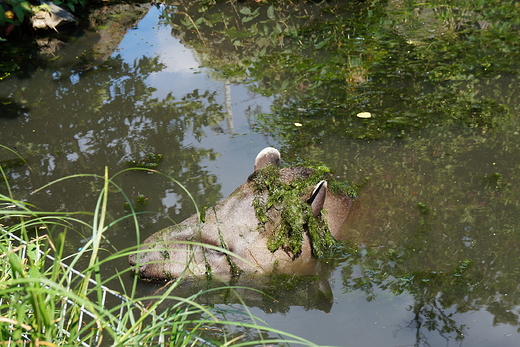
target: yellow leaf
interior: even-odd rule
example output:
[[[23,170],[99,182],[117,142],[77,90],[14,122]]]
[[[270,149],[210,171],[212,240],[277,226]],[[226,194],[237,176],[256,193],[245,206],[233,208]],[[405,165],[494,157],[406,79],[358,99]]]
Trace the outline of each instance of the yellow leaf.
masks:
[[[357,116],[359,118],[371,118],[371,113],[367,112],[360,112],[362,113],[358,113]]]

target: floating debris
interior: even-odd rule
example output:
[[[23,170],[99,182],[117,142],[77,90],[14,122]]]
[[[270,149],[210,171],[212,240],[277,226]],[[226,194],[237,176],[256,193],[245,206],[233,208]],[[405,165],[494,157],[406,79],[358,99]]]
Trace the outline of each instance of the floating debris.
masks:
[[[157,168],[158,164],[162,159],[163,158],[162,154],[159,154],[149,153],[146,159],[142,160],[134,160],[126,161],[126,165],[130,167],[137,167],[142,168],[153,169]]]
[[[124,209],[129,212],[134,211],[142,211],[147,204],[149,199],[143,195],[141,194],[137,196],[136,201],[132,208],[128,202],[127,201],[124,205]]]
[[[4,159],[0,160],[0,166],[2,169],[15,168],[13,167],[23,166],[25,163],[23,159],[19,158],[15,158],[13,159]]]
[[[372,117],[370,112],[360,112],[362,113],[358,113],[357,116],[358,118],[362,118],[367,119],[365,118],[370,118]]]

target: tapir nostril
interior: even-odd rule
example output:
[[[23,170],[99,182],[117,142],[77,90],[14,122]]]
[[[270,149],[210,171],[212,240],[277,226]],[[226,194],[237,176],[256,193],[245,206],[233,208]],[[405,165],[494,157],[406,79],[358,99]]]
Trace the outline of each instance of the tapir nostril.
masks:
[[[137,262],[137,259],[136,254],[131,254],[128,258],[128,260],[131,266],[135,266]]]

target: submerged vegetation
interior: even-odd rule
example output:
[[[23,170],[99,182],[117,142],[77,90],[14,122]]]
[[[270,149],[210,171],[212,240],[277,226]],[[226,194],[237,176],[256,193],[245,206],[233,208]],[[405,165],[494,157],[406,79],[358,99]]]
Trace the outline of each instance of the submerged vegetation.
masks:
[[[129,167],[133,167],[151,169],[156,169],[164,156],[161,154],[148,153],[145,159],[139,160],[130,160],[125,163]]]

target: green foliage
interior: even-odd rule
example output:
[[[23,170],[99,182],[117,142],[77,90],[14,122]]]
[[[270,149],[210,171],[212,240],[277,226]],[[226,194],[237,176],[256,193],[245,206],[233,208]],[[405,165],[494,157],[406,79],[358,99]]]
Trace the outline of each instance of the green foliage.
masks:
[[[356,139],[375,139],[389,137],[402,137],[418,130],[445,124],[463,125],[475,128],[494,128],[498,119],[508,116],[508,107],[494,100],[481,84],[488,76],[506,74],[517,69],[520,51],[516,28],[520,23],[518,16],[511,16],[519,9],[510,2],[496,1],[485,5],[463,2],[459,4],[428,3],[420,4],[406,2],[397,8],[385,1],[359,3],[324,2],[316,4],[293,2],[285,8],[283,2],[254,5],[229,4],[230,12],[225,11],[223,6],[209,6],[205,12],[196,13],[193,6],[184,9],[183,14],[190,14],[192,21],[188,28],[197,27],[199,34],[186,39],[194,47],[219,48],[212,37],[219,37],[226,42],[232,42],[237,51],[232,61],[227,57],[204,62],[228,78],[248,79],[254,91],[267,96],[277,96],[271,112],[257,119],[256,128],[289,142],[297,141],[301,146],[320,141],[318,134],[325,132]],[[364,110],[373,114],[369,119],[359,119],[356,115]],[[175,28],[179,18],[172,13],[170,18]],[[292,125],[298,121],[306,128],[298,129]],[[333,131],[327,126],[335,123]]]
[[[0,8],[0,25],[11,24],[16,24],[18,25],[23,22],[25,18],[33,13],[32,6],[28,1],[22,0],[9,0],[5,2],[8,8],[6,11],[1,5]]]

